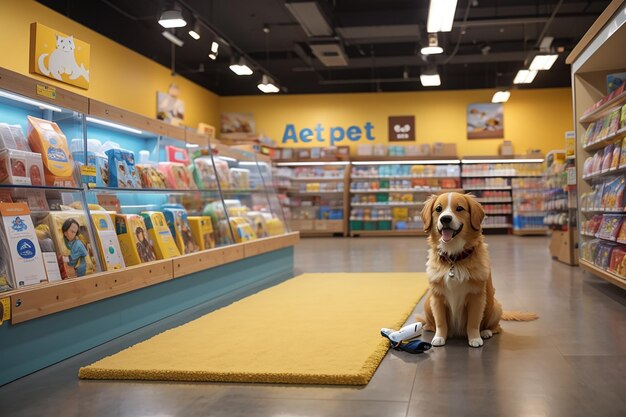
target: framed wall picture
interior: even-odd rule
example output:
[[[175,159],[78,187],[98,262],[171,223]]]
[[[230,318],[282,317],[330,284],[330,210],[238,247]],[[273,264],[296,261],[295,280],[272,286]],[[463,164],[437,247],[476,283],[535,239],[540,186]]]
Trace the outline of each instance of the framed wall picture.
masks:
[[[30,33],[29,72],[42,75],[52,79],[85,89],[89,89],[90,57],[90,44],[71,36],[36,22],[31,24]]]
[[[411,115],[409,116],[389,116],[388,121],[388,137],[390,142],[415,141],[415,116]]]
[[[157,90],[157,119],[162,120],[167,123],[175,126],[179,126],[183,123],[185,110],[184,103],[180,98],[180,90],[176,83],[172,83],[168,88],[168,93],[158,92]]]
[[[467,106],[467,139],[483,139],[504,138],[503,113],[503,107],[502,103],[474,103]]]

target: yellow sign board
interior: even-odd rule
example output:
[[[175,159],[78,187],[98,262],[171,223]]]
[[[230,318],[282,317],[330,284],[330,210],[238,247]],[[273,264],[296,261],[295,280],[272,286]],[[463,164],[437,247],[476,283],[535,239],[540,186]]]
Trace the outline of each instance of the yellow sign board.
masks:
[[[56,99],[56,88],[49,86],[48,86],[37,84],[37,91],[36,89],[37,95],[38,95],[52,99]]]
[[[5,321],[9,321],[11,314],[11,306],[10,299],[8,298],[3,298],[1,299],[0,300],[0,325]]]
[[[31,23],[30,53],[29,72],[38,74],[85,89],[89,88],[90,45],[72,36],[50,28],[38,23]]]

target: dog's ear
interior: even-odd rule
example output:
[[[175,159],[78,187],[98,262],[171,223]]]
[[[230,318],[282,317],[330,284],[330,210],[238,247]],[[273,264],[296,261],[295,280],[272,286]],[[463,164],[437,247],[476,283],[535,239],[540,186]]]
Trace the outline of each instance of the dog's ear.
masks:
[[[433,193],[425,202],[425,204],[421,212],[421,217],[423,221],[424,225],[424,231],[429,233],[432,225],[432,213],[434,204],[438,196]]]
[[[470,214],[470,222],[473,229],[477,231],[480,230],[482,221],[483,221],[485,214],[483,209],[480,203],[476,199],[474,195],[469,193],[464,195],[468,203]]]

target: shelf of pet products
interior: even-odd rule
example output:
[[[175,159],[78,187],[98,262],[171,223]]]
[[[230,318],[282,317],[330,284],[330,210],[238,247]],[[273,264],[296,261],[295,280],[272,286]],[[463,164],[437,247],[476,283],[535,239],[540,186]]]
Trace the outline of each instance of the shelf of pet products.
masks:
[[[616,131],[598,139],[593,139],[593,136],[589,140],[583,147],[584,151],[589,152],[604,148],[609,145],[614,144],[622,139],[626,136],[626,127],[622,127],[622,128]],[[594,133],[590,131],[590,136]]]
[[[361,194],[384,193],[431,193],[454,192],[458,192],[462,193],[464,190],[460,188],[408,188],[404,189],[370,189],[366,190],[352,189],[350,191],[351,194]]]
[[[417,175],[402,175],[382,176],[374,175],[360,176],[356,176],[352,175],[351,178],[352,181],[378,180],[384,179],[389,180],[417,179],[436,179],[457,178],[449,175],[435,176],[425,175],[421,176]]]
[[[185,253],[194,255],[214,251],[209,260],[193,265],[198,270],[208,269],[218,262],[228,262],[242,257],[223,254],[233,252],[257,254],[267,248],[293,243],[294,235],[285,233],[284,222],[273,208],[269,196],[271,191],[264,187],[260,162],[246,154],[238,153],[230,168],[213,155],[212,149],[196,150],[189,160],[186,146],[207,139],[194,133],[134,114],[85,98],[82,112],[93,111],[90,115],[58,107],[66,96],[73,103],[72,95],[56,88],[57,96],[63,99],[48,106],[46,98],[0,90],[0,162],[8,166],[0,192],[2,224],[18,224],[19,236],[5,228],[0,233],[0,292],[12,299],[14,322],[22,321],[91,302],[157,283],[175,276],[177,266],[172,263]],[[34,254],[26,269],[18,254],[13,253],[11,242],[15,238],[28,240],[31,246],[23,248]],[[218,183],[240,195],[245,191],[241,201],[221,198],[229,193],[217,193]],[[0,70],[0,86],[10,88],[5,85],[4,70]],[[24,91],[36,91],[34,79]],[[181,197],[182,204],[172,204],[171,199]],[[145,212],[146,207],[161,210]],[[73,161],[81,165],[80,174]],[[68,143],[67,137],[78,138]],[[181,190],[196,187],[201,190]],[[122,185],[133,189],[116,188]],[[187,216],[187,212],[200,215]]]
[[[624,87],[618,87],[588,108],[579,119],[579,123],[584,124],[604,119],[616,110],[623,107],[626,102],[626,92]]]
[[[405,207],[388,207],[383,206],[373,207],[361,207],[353,205],[351,209],[350,222],[350,236],[421,236],[426,234],[423,231],[423,223],[420,216],[420,209]]]
[[[544,208],[545,192],[545,180],[542,178],[514,178],[512,181],[513,213],[513,222],[514,234],[519,235],[542,235],[547,233],[548,229],[543,222],[546,212]]]
[[[585,159],[583,166],[582,178],[589,183],[608,176],[626,173],[626,139],[621,142],[617,142],[609,145],[599,150]]]
[[[373,202],[371,203],[367,202],[361,203],[356,202],[352,202],[351,205],[353,207],[420,207],[424,205],[424,202]]]
[[[626,290],[626,279],[614,273],[605,270],[597,266],[590,261],[583,259],[579,259],[579,263],[580,267],[605,280],[625,290]]]
[[[284,210],[292,230],[299,230],[303,237],[312,236],[332,236],[336,234],[347,235],[348,231],[348,222],[346,216],[348,209],[349,162],[335,161],[331,163],[324,163],[317,161],[296,162],[276,164],[276,174],[280,176],[280,185],[284,187],[286,199],[282,201]]]
[[[491,173],[487,174],[480,174],[482,175],[474,174],[476,175],[468,174],[462,174],[461,178],[491,178],[493,177],[502,178],[527,177],[541,177],[544,175],[542,174],[506,174],[506,175],[494,173]]]

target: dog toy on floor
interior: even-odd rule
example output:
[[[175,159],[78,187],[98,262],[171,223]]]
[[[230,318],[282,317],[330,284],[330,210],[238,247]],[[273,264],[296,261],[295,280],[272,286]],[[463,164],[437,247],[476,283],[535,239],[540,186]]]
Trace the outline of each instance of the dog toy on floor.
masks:
[[[405,326],[397,331],[387,328],[381,328],[381,335],[389,340],[392,348],[410,353],[422,353],[428,350],[433,346],[430,343],[415,339],[422,334],[422,323],[418,322]]]

